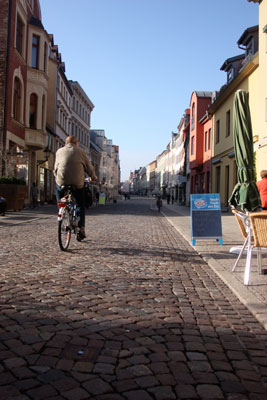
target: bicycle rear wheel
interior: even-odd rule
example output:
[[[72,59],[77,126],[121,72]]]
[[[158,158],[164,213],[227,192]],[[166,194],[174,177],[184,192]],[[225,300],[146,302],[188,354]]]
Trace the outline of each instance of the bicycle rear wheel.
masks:
[[[58,238],[59,246],[62,251],[66,251],[68,248],[70,243],[71,237],[71,226],[70,215],[69,211],[66,207],[63,212],[62,218],[58,223]]]

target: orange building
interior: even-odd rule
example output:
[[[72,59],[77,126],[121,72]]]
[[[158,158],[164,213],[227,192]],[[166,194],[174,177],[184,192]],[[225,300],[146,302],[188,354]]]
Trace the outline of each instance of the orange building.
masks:
[[[212,135],[211,126],[211,122],[207,116],[206,111],[211,103],[212,92],[208,91],[207,92],[201,91],[194,91],[191,96],[190,107],[190,132],[189,155],[189,164],[191,173],[190,194],[199,193],[210,193],[211,153],[211,139]]]

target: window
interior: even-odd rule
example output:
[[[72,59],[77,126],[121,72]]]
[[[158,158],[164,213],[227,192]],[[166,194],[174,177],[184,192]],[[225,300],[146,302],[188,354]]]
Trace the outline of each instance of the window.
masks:
[[[216,167],[216,172],[215,170],[216,178],[215,182],[216,184],[216,193],[220,193],[220,166]]]
[[[194,135],[191,139],[191,155],[195,154],[194,153],[195,140],[195,136]]]
[[[37,117],[37,101],[38,103],[37,95],[33,93],[30,97],[30,107],[29,124],[31,129],[36,129]]]
[[[46,73],[47,69],[47,44],[45,41],[44,48],[44,70]]]
[[[234,68],[232,67],[228,70],[227,75],[227,81],[228,83],[233,80],[234,76]]]
[[[220,120],[217,120],[216,123],[216,144],[219,143],[220,139]]]
[[[45,130],[45,115],[46,117],[45,110],[45,97],[43,94],[42,101],[42,129]]]
[[[205,191],[205,193],[209,193],[210,189],[210,171],[207,171],[206,176]]]
[[[21,85],[20,80],[16,77],[14,81],[14,85],[13,100],[13,116],[15,120],[20,121],[21,114],[20,116],[21,108]]]
[[[225,168],[225,205],[228,205],[229,193],[229,165],[226,165]]]
[[[212,138],[211,135],[212,131],[210,127],[208,137],[208,150],[212,149],[211,148],[211,142]]]
[[[204,142],[205,153],[208,149],[208,131],[205,131],[204,137],[205,143]]]
[[[35,35],[33,35],[32,42],[32,68],[34,68],[38,69],[38,63],[39,45],[39,37]]]
[[[231,130],[231,125],[230,110],[228,110],[226,114],[226,137],[230,136]]]
[[[22,20],[18,17],[17,19],[16,34],[16,48],[21,55],[23,54],[23,24]]]
[[[199,181],[198,183],[199,179],[198,175],[196,175],[195,178],[195,184],[194,193],[197,193],[195,194],[199,193]]]
[[[254,53],[254,39],[253,36],[247,45],[246,51],[246,55],[253,55]]]
[[[205,193],[205,175],[203,172],[200,176],[200,193]]]
[[[191,125],[191,129],[192,131],[195,127],[195,104],[194,102],[192,106],[192,110]]]

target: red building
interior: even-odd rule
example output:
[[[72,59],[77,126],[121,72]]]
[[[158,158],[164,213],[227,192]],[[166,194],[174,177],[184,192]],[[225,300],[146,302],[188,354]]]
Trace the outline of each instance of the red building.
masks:
[[[212,92],[194,91],[191,96],[190,107],[190,132],[189,155],[190,177],[191,178],[190,189],[190,194],[199,193],[209,193],[210,189],[211,163],[211,122],[207,116],[206,111],[211,103]]]
[[[31,183],[38,181],[37,156],[37,150],[45,150],[47,141],[46,125],[48,69],[49,37],[42,24],[39,0],[9,1],[9,7],[7,11],[6,0],[0,0],[0,9],[5,10],[7,23],[7,32],[2,30],[0,39],[7,37],[5,48],[1,47],[0,52],[6,51],[6,68],[4,72],[5,101],[3,106],[4,114],[4,123],[0,133],[1,137],[2,168],[1,175],[24,177],[28,185],[28,194],[29,196]]]

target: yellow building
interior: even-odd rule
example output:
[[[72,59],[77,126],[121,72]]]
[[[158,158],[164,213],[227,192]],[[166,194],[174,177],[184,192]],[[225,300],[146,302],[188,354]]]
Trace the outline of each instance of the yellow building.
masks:
[[[212,193],[221,193],[221,200],[222,208],[228,207],[228,200],[237,181],[236,166],[233,139],[233,106],[234,94],[239,88],[249,93],[249,97],[252,125],[256,132],[258,131],[259,110],[257,106],[258,96],[259,66],[258,43],[258,25],[245,30],[237,43],[239,47],[244,50],[243,54],[227,59],[220,69],[227,73],[227,83],[221,88],[220,92],[215,94],[213,101],[208,110],[209,115],[212,119],[212,140],[213,144],[212,149]],[[253,132],[254,141],[257,139]]]
[[[254,149],[256,152],[256,167],[257,177],[258,181],[260,178],[259,174],[262,169],[267,169],[267,89],[266,85],[267,61],[267,0],[248,0],[259,4],[259,67],[258,78],[259,82],[258,89],[258,95],[253,105],[258,111],[258,117],[257,121],[253,121],[253,131],[258,140],[254,143]]]

